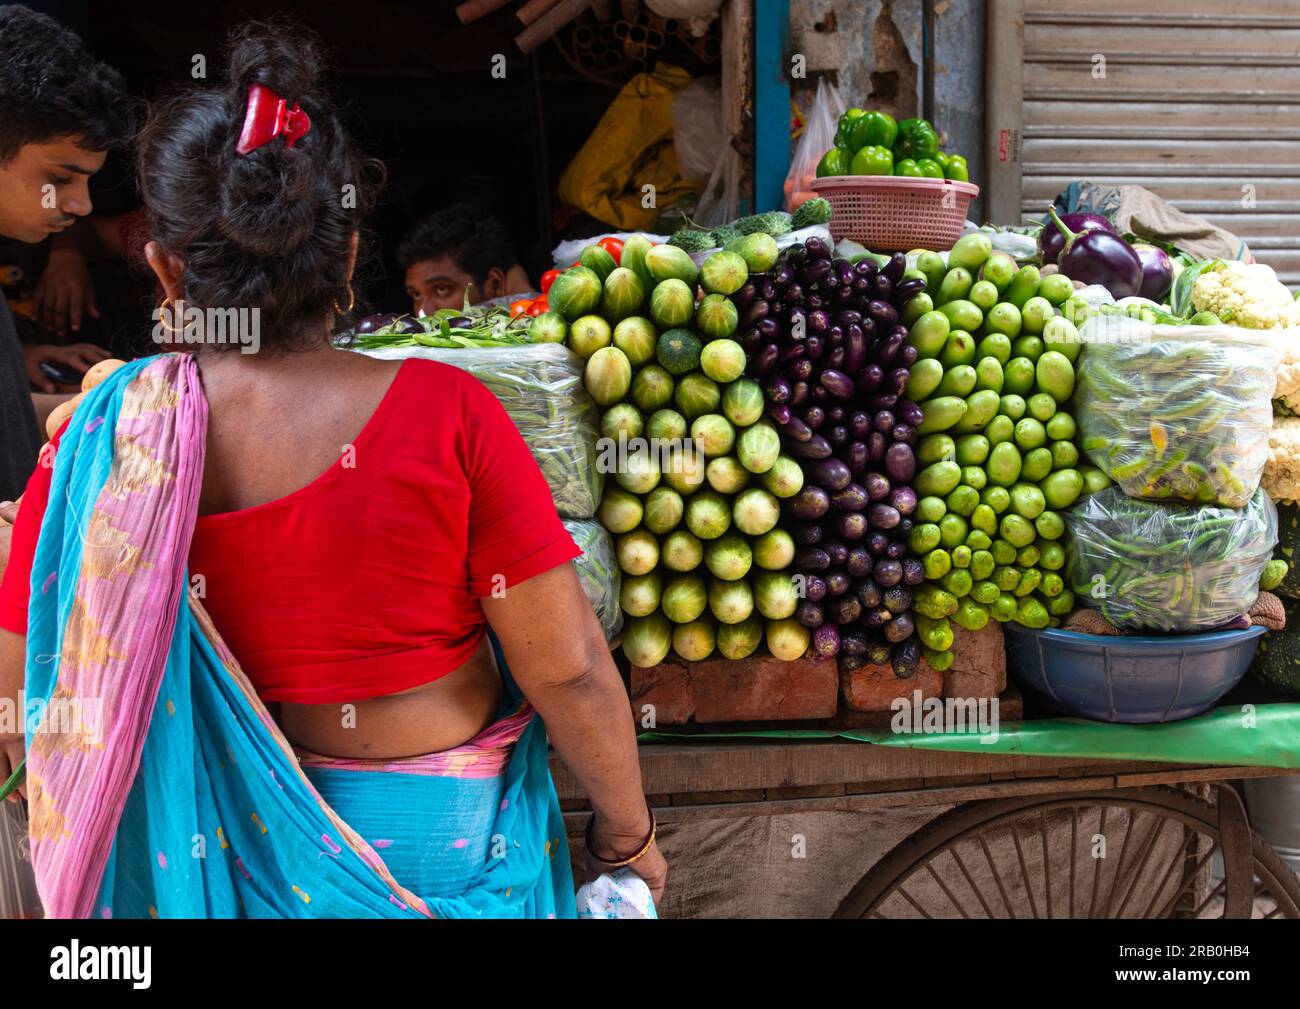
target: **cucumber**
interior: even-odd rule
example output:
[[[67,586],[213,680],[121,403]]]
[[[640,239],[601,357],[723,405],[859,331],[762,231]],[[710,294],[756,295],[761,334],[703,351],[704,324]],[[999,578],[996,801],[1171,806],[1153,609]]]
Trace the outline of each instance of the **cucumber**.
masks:
[[[581,254],[579,262],[583,266],[593,271],[603,283],[618,265],[608,251],[598,245],[592,245],[585,248]]]
[[[642,282],[643,290],[647,292],[654,287],[655,281],[646,267],[645,260],[647,254],[652,247],[650,240],[644,234],[637,234],[630,237],[625,241],[620,258],[620,266],[632,270]]]
[[[681,280],[693,289],[697,283],[699,271],[690,255],[682,249],[665,243],[652,247],[645,255],[645,266],[653,279],[657,284],[672,279]]]
[[[588,267],[579,266],[564,271],[552,284],[547,296],[549,308],[570,323],[595,311],[599,305],[603,291],[602,279]]]

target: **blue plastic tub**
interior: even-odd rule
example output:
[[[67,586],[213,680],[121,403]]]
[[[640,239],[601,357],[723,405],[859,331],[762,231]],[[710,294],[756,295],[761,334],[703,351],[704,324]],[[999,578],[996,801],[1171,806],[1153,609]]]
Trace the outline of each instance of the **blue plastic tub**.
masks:
[[[1185,635],[1149,636],[1098,636],[1056,629],[1034,630],[1012,623],[1004,623],[1008,669],[1019,685],[1042,697],[1062,714],[1108,722],[1135,723],[1167,722],[1188,718],[1210,709],[1244,677],[1265,629],[1256,625],[1247,629]]]

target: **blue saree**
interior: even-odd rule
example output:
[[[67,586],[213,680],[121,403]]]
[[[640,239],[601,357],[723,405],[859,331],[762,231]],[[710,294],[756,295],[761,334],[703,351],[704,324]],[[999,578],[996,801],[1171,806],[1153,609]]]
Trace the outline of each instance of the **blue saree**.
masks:
[[[492,641],[507,689],[500,720],[467,744],[444,753],[393,761],[346,761],[293,750],[189,588],[185,565],[201,483],[207,407],[192,358],[165,354],[122,367],[87,395],[62,438],[33,566],[26,678],[27,699],[42,702],[46,713],[28,737],[28,787],[33,863],[42,902],[49,917],[572,917],[576,913],[565,831],[548,765],[545,729],[509,677],[498,644]]]

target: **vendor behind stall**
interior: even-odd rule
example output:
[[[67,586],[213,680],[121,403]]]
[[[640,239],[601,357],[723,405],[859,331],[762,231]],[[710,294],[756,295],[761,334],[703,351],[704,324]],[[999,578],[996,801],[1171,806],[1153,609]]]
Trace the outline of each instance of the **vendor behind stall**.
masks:
[[[397,249],[397,261],[405,272],[405,287],[413,302],[412,313],[429,315],[442,308],[460,309],[468,292],[469,303],[474,304],[508,295],[532,292],[533,288],[525,271],[518,263],[508,229],[499,219],[468,203],[456,203],[423,219],[407,234]]]

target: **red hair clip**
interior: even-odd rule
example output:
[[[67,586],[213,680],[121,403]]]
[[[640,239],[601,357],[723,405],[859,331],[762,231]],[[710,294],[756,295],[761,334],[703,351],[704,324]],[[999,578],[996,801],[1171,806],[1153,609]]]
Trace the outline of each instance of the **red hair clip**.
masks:
[[[253,83],[249,88],[247,109],[237,148],[238,154],[245,155],[269,142],[277,136],[284,135],[286,146],[293,147],[295,143],[309,132],[311,125],[309,115],[295,102],[291,109],[287,108],[287,100],[261,84]]]

